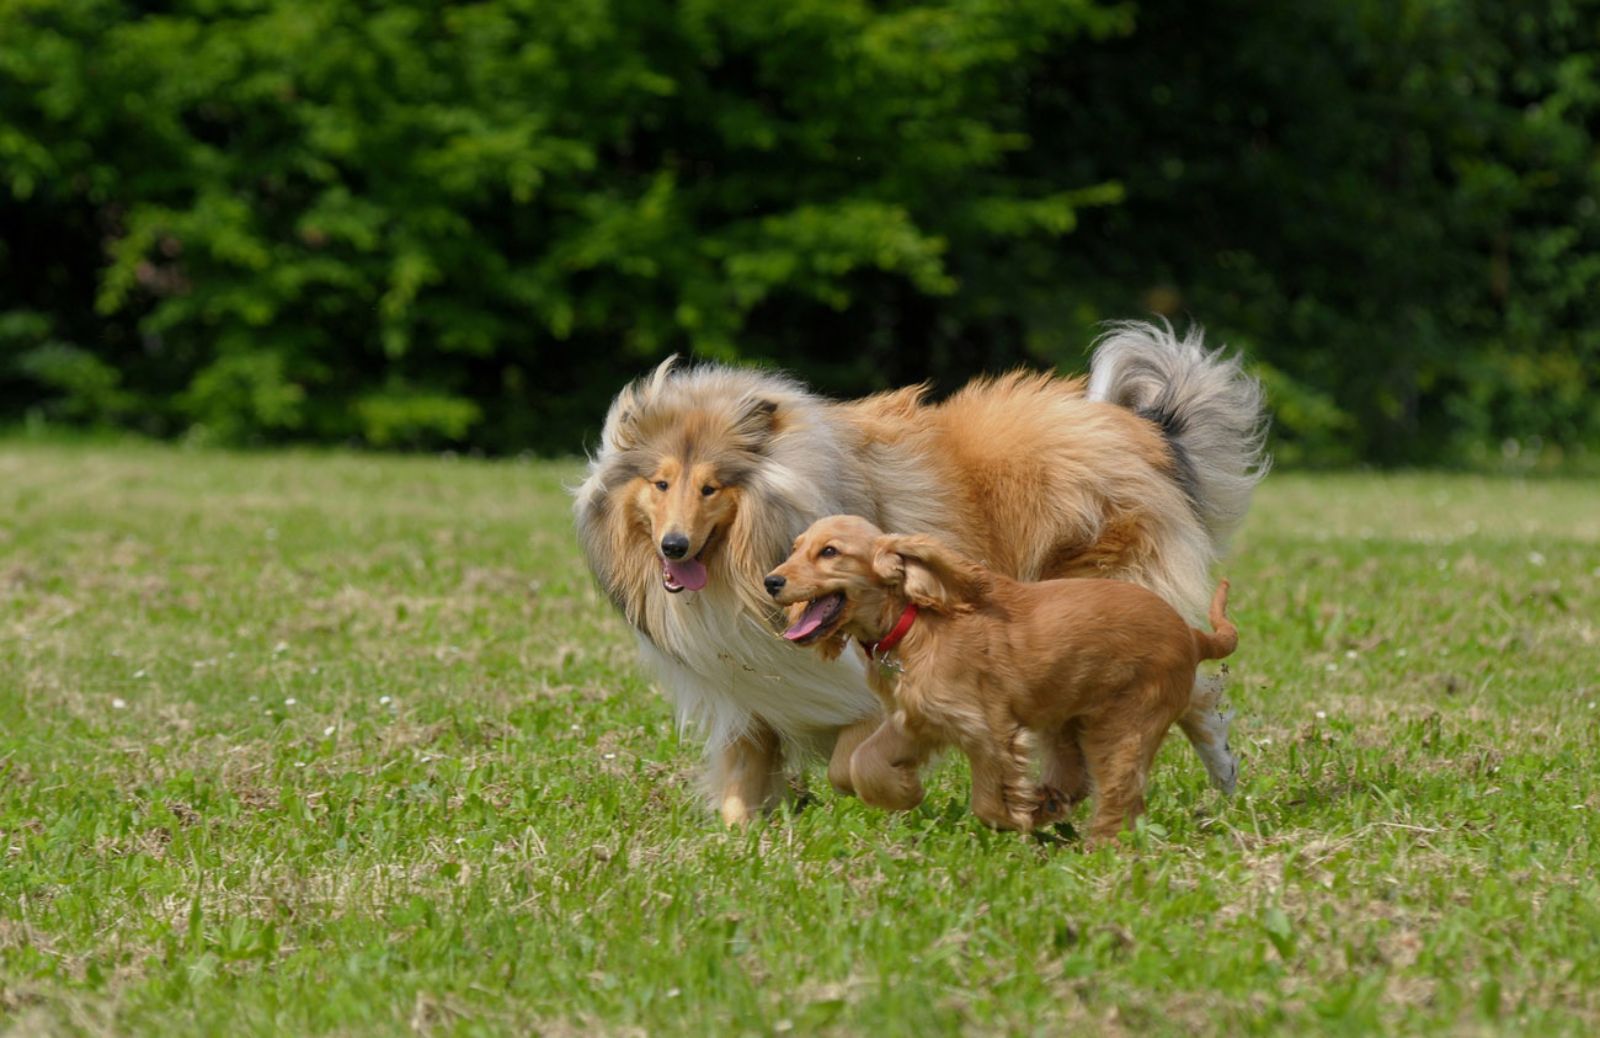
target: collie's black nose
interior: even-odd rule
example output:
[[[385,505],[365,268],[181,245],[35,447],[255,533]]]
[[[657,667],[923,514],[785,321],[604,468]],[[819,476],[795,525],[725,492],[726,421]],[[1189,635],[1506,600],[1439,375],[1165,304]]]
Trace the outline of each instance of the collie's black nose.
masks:
[[[688,553],[689,543],[687,536],[681,533],[671,533],[663,537],[661,544],[662,555],[670,559],[681,559]]]
[[[764,585],[769,594],[776,596],[786,584],[786,578],[780,575],[773,574],[767,576],[764,580]]]

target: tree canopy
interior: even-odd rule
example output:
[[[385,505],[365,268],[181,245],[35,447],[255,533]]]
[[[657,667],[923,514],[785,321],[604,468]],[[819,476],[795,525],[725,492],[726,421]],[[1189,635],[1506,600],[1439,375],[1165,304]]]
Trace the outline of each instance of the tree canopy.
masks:
[[[1079,368],[1098,321],[1151,314],[1196,321],[1245,354],[1269,384],[1280,456],[1291,462],[1478,463],[1512,445],[1568,454],[1600,446],[1600,4],[1589,0],[1324,0],[1107,3],[1093,0],[746,0],[496,0],[459,4],[341,0],[0,0],[0,414],[249,443],[307,440],[556,452],[579,449],[620,382],[671,352],[781,364],[831,392],[855,393],[928,377],[947,389],[974,372],[1025,364]]]

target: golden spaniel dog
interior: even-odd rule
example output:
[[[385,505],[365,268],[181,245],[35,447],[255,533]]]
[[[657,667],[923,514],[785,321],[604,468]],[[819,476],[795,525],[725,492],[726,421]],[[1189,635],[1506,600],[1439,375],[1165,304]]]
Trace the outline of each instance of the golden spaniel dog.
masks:
[[[850,783],[863,801],[890,809],[910,809],[923,799],[916,771],[933,751],[951,744],[963,750],[972,765],[972,811],[986,823],[1001,828],[1027,830],[1056,819],[1094,790],[1096,805],[1088,836],[1091,844],[1111,840],[1141,813],[1152,759],[1172,724],[1205,726],[1214,705],[1195,707],[1196,669],[1201,660],[1226,658],[1237,645],[1237,628],[1225,617],[1227,581],[1217,587],[1209,609],[1214,634],[1193,628],[1157,594],[1129,582],[1086,577],[1023,583],[984,569],[926,535],[888,535],[858,516],[833,516],[817,521],[796,540],[791,556],[765,578],[765,588],[778,604],[790,607],[791,624],[783,637],[833,658],[853,635],[871,659],[868,676],[890,719],[851,754]],[[1034,735],[1043,757],[1041,782],[1031,780],[1025,732]]]

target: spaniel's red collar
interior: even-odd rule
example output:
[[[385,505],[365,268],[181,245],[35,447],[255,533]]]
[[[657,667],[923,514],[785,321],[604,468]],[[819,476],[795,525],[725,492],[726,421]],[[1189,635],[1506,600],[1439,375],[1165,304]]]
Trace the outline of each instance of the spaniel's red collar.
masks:
[[[862,643],[871,658],[875,658],[890,651],[901,641],[912,625],[918,614],[918,607],[913,603],[908,603],[892,630],[884,637],[876,642]]]

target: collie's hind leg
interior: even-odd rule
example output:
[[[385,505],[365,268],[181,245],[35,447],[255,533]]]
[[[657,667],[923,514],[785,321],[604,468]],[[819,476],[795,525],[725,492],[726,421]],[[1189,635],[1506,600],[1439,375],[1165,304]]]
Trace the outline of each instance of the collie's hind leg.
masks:
[[[828,780],[834,789],[841,794],[852,795],[856,792],[851,776],[851,761],[856,749],[877,731],[884,720],[881,715],[875,714],[842,729],[838,733],[830,757],[827,773]]]
[[[782,749],[778,734],[765,722],[756,717],[748,730],[713,755],[710,782],[713,797],[723,821],[731,826],[754,820],[761,810],[775,802],[784,787]]]
[[[1213,676],[1197,674],[1188,708],[1177,723],[1201,760],[1214,787],[1226,795],[1231,795],[1237,785],[1238,759],[1229,746],[1229,728],[1235,711],[1220,708],[1226,667],[1221,672]]]
[[[1089,794],[1089,777],[1079,740],[1080,729],[1078,722],[1072,721],[1053,732],[1041,734],[1039,742],[1042,759],[1039,805],[1034,824],[1040,826],[1060,821]]]

